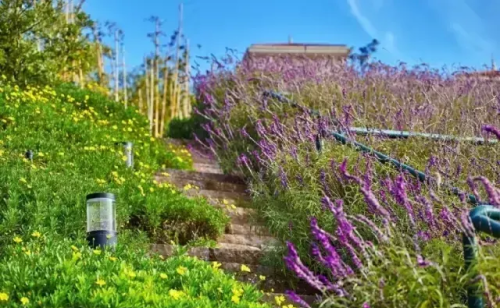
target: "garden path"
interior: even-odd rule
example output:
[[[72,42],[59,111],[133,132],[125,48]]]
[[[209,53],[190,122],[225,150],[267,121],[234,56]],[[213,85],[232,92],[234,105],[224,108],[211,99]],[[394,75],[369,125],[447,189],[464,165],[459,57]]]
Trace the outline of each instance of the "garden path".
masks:
[[[265,293],[265,300],[276,304],[275,297],[280,297],[287,287],[287,281],[271,267],[262,265],[262,259],[268,249],[272,249],[277,242],[266,229],[256,216],[256,212],[251,206],[251,202],[245,182],[239,177],[234,175],[225,175],[217,163],[216,159],[204,154],[200,147],[190,145],[190,151],[193,159],[194,171],[188,171],[172,169],[162,170],[156,175],[157,182],[168,182],[182,189],[187,185],[196,186],[198,189],[189,189],[185,193],[191,196],[203,196],[213,205],[224,210],[230,218],[230,222],[222,236],[218,238],[216,247],[211,248],[205,247],[193,247],[188,250],[188,254],[207,261],[220,263],[220,268],[235,275],[238,280],[254,284],[258,284]],[[171,256],[174,252],[174,247],[166,244],[154,244],[152,250],[165,256]],[[169,143],[186,144],[183,140],[168,140]],[[314,301],[314,296],[306,296],[302,298],[309,302]],[[282,306],[290,302],[287,300]],[[241,269],[250,269],[250,272]]]

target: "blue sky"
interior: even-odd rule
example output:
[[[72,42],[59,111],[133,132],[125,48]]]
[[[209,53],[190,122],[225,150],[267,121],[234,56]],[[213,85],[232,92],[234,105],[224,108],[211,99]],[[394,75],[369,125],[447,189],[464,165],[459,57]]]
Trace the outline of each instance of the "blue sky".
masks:
[[[481,69],[490,64],[493,56],[500,67],[500,17],[500,1],[494,0],[307,0],[184,0],[184,33],[189,40],[193,55],[204,56],[212,54],[219,56],[224,55],[227,46],[243,53],[251,43],[284,43],[290,35],[295,43],[322,43],[343,44],[353,47],[361,47],[375,38],[382,42],[376,57],[384,62],[394,64],[401,60],[411,65],[424,62],[434,67],[451,66],[470,66]],[[99,21],[114,21],[124,30],[128,69],[140,64],[144,55],[153,51],[153,45],[146,35],[154,29],[153,23],[145,21],[149,16],[156,15],[164,21],[163,28],[167,35],[165,42],[178,25],[178,0],[86,0],[85,10]]]

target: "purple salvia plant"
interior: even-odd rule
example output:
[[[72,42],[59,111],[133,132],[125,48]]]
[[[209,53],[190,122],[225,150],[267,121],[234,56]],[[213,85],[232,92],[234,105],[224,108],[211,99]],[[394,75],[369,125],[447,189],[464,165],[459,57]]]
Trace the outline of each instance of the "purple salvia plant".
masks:
[[[283,168],[283,167],[280,166],[279,169],[279,176],[281,184],[284,189],[288,189],[289,187],[287,176]]]
[[[288,255],[284,258],[286,266],[292,271],[300,278],[304,280],[311,286],[319,291],[323,291],[327,289],[327,288],[312,271],[303,264],[299,257],[295,248],[291,242],[287,242],[288,251]]]
[[[482,127],[482,131],[493,134],[499,141],[500,139],[500,130],[496,127],[492,125],[483,125]]]
[[[311,306],[306,302],[298,295],[294,292],[289,290],[288,289],[285,293],[291,301],[299,305],[303,308],[311,308]]]
[[[494,205],[499,206],[500,204],[500,196],[498,191],[493,185],[487,178],[483,176],[478,176],[480,177],[473,178],[473,181],[480,181],[483,185],[488,196],[490,205]]]
[[[390,217],[390,213],[384,208],[380,204],[378,200],[374,194],[371,190],[365,188],[362,181],[358,178],[349,174],[347,171],[347,161],[345,158],[343,162],[339,168],[342,175],[349,180],[356,182],[360,185],[360,190],[364,196],[365,200],[369,207],[372,213],[380,215],[383,217]]]
[[[315,218],[311,218],[311,231],[315,239],[321,244],[324,249],[326,253],[324,259],[326,263],[324,265],[331,271],[334,276],[339,277],[344,277],[352,274],[353,273],[352,269],[344,264],[340,256],[335,248],[331,243],[327,232],[319,227]]]

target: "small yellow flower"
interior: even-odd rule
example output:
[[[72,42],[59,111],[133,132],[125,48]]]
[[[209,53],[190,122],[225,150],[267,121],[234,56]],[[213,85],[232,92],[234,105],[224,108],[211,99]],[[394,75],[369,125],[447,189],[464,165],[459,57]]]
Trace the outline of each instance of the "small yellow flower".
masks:
[[[243,272],[251,272],[250,268],[247,266],[243,264],[242,263],[240,270]]]
[[[218,262],[214,262],[213,261],[212,266],[214,269],[218,269],[221,265],[222,264]]]
[[[160,276],[161,279],[167,279],[168,277],[165,273],[161,273]]]
[[[96,255],[101,255],[102,251],[98,249],[94,250],[93,249],[93,253]]]
[[[110,256],[109,259],[109,260],[113,261],[113,262],[117,260],[117,258],[115,257]]]
[[[174,289],[170,289],[172,290],[169,290],[169,295],[173,298],[177,300],[178,299],[184,295],[184,292],[182,291],[178,291]]]
[[[276,304],[279,306],[284,302],[285,302],[285,298],[282,294],[281,296],[276,296],[275,299]]]
[[[36,231],[32,233],[32,236],[36,238],[37,238],[41,237],[41,233],[37,231]]]
[[[228,200],[224,199],[223,198],[223,203],[224,205],[228,205],[229,204]]]
[[[259,279],[262,281],[265,281],[266,279],[266,277],[262,275],[259,275]]]
[[[98,279],[95,283],[100,286],[102,287],[102,286],[106,284],[106,282],[104,280],[100,279]]]
[[[29,304],[29,299],[26,297],[22,297],[20,300],[23,305],[25,305]]]
[[[237,304],[240,303],[240,299],[237,295],[233,295],[231,298],[231,301]]]
[[[187,268],[182,266],[178,267],[176,271],[179,275],[183,275],[187,272]]]
[[[8,294],[4,292],[0,292],[0,301],[8,301],[9,297],[9,295]]]
[[[40,152],[39,151],[38,156],[43,157],[46,155],[42,152]]]
[[[15,236],[17,237],[14,237],[13,241],[16,243],[21,243],[23,241],[22,238],[18,237],[20,236]]]

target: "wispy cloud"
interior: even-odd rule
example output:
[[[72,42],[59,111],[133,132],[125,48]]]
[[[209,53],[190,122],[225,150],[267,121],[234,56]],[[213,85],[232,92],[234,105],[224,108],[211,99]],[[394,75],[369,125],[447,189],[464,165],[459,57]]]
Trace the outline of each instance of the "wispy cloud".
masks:
[[[396,37],[392,31],[379,31],[373,23],[361,10],[357,0],[347,0],[351,13],[366,33],[373,38],[379,39],[381,42],[381,48],[387,50],[391,55],[401,61],[402,57],[401,53],[396,45]],[[376,10],[378,10],[383,7],[385,1],[381,0],[372,0],[372,3]]]
[[[488,36],[488,28],[484,20],[472,7],[467,4],[466,0],[429,0],[430,5],[439,13],[448,29],[453,35],[457,43],[462,49],[482,58],[489,58],[499,47],[493,39]]]

